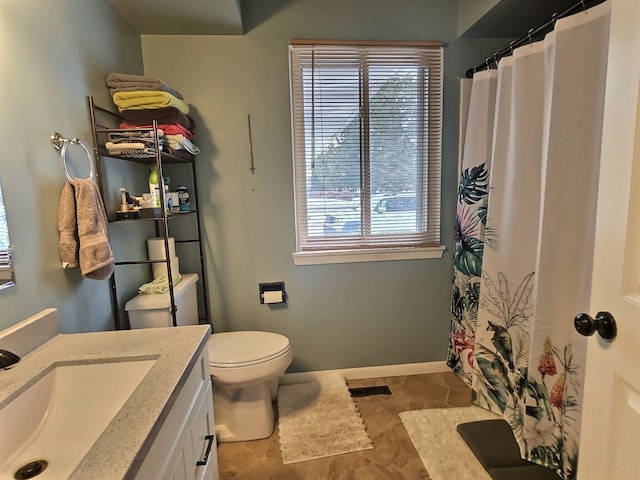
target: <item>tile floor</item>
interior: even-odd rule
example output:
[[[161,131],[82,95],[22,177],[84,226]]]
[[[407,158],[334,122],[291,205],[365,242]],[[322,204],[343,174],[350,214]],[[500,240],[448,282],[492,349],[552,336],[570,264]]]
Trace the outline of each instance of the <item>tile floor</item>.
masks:
[[[470,405],[470,389],[452,372],[348,381],[349,387],[388,385],[393,394],[361,397],[355,399],[368,432],[374,444],[374,449],[350,453],[292,464],[283,465],[280,454],[277,429],[268,439],[244,442],[221,443],[218,447],[218,454],[221,480],[379,480],[426,480],[430,479],[398,415],[402,411],[428,408],[461,407]]]

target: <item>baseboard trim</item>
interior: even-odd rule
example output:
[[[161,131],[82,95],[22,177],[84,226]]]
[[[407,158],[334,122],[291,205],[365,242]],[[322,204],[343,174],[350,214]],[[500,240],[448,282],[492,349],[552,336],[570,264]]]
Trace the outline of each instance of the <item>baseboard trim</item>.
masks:
[[[281,377],[280,384],[289,384],[300,383],[320,378],[326,375],[339,374],[348,380],[385,377],[447,372],[451,370],[444,360],[436,362],[430,362],[403,364],[377,366],[353,368],[304,372],[288,373]]]

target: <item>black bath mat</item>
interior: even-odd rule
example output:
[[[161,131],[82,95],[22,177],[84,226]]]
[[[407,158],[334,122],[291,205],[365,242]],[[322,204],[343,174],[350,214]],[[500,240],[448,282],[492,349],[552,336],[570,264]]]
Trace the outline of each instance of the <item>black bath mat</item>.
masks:
[[[521,458],[519,447],[507,422],[503,420],[486,420],[482,421],[471,422],[458,425],[456,429],[493,480],[560,480],[559,476],[552,470],[530,462]]]

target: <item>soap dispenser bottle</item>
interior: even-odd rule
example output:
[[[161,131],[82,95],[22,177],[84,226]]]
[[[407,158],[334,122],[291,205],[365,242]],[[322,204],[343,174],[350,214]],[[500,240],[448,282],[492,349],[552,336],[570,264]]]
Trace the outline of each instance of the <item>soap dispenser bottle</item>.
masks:
[[[154,207],[160,207],[159,179],[157,168],[157,165],[154,164],[150,166],[150,172],[148,181],[149,185],[150,196],[153,201]]]
[[[178,185],[177,189],[179,201],[179,209],[180,213],[185,213],[190,211],[190,196],[187,187],[183,185]]]

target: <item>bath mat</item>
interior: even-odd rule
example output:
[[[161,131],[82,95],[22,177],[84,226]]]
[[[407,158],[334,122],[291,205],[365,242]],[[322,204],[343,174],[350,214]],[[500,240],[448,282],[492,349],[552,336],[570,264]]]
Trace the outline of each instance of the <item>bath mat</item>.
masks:
[[[332,375],[313,381],[279,386],[277,404],[279,419],[279,437],[281,454],[284,465],[366,449],[373,449],[373,445],[357,408],[350,395],[344,378]]]
[[[489,475],[456,430],[458,424],[475,421],[502,418],[491,412],[475,406],[469,407],[427,409],[401,412],[400,417],[424,465],[432,480],[492,480]]]
[[[514,437],[512,429],[506,421],[502,419],[486,420],[463,423],[457,426],[457,431],[493,480],[516,478],[520,480],[561,480],[558,474],[554,471],[528,461],[521,458],[519,446]],[[492,439],[488,443],[487,439]]]

